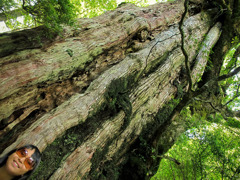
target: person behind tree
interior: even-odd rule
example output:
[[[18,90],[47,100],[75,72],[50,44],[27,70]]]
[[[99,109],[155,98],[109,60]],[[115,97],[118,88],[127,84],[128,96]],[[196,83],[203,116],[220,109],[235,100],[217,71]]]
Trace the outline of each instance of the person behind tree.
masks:
[[[35,171],[39,164],[41,160],[41,155],[39,150],[36,146],[32,145],[26,145],[19,148],[14,149],[2,157],[0,157],[0,180],[24,180],[29,178],[31,174]]]

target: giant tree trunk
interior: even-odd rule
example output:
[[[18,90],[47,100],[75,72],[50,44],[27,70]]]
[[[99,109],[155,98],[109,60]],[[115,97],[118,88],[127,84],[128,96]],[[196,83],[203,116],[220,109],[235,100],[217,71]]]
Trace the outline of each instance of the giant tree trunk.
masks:
[[[0,115],[1,125],[0,138],[2,154],[17,146],[28,144],[36,144],[43,153],[42,163],[33,179],[99,179],[103,178],[112,179],[123,179],[127,176],[133,179],[144,178],[151,167],[151,147],[153,139],[155,133],[161,131],[161,140],[168,139],[167,143],[172,143],[172,138],[181,132],[180,123],[176,121],[172,126],[164,126],[175,106],[181,101],[182,93],[188,89],[184,60],[184,56],[181,49],[181,36],[178,25],[185,7],[181,1],[173,3],[156,4],[143,9],[130,4],[126,4],[114,10],[92,19],[80,19],[78,22],[79,28],[65,28],[63,37],[56,37],[51,41],[45,38],[41,27],[20,32],[6,33],[0,35]],[[193,83],[196,83],[202,75],[207,62],[207,56],[219,37],[221,24],[214,21],[215,10],[201,11],[196,3],[184,22],[183,29],[185,37],[185,44],[192,70]],[[169,148],[167,144],[161,154]],[[141,157],[143,151],[147,157]]]

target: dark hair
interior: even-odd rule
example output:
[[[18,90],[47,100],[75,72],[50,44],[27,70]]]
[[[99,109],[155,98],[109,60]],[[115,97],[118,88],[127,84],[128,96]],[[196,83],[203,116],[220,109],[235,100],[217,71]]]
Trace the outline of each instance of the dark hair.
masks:
[[[28,171],[28,172],[21,176],[17,176],[12,180],[24,180],[30,177],[31,174],[36,170],[40,163],[41,159],[41,155],[39,150],[36,146],[29,144],[26,145],[19,148],[14,149],[7,153],[7,154],[0,158],[0,167],[1,167],[6,164],[8,157],[19,149],[21,148],[34,149],[35,149],[35,151],[32,155],[32,157],[34,160],[35,161],[33,169]]]

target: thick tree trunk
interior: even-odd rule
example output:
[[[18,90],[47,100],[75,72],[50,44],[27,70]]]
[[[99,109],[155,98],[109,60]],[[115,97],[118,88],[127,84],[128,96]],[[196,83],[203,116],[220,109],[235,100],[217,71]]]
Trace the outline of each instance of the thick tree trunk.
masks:
[[[65,28],[64,38],[57,37],[54,41],[50,42],[43,38],[41,28],[14,33],[0,35],[0,50],[1,54],[0,65],[0,115],[1,125],[0,138],[2,154],[17,146],[25,144],[36,144],[43,153],[42,163],[33,179],[78,179],[85,178],[96,179],[107,178],[116,179],[131,175],[132,179],[138,179],[146,176],[147,171],[151,168],[147,157],[140,162],[141,150],[151,151],[151,140],[154,134],[161,128],[161,142],[165,141],[171,144],[172,132],[179,133],[182,129],[175,124],[172,129],[163,126],[172,110],[181,100],[182,95],[188,88],[184,62],[184,56],[181,50],[181,37],[178,25],[184,10],[183,3],[179,1],[174,3],[167,3],[141,8],[128,4],[93,19],[79,19],[79,28],[75,29]],[[193,83],[197,82],[202,75],[210,50],[219,38],[221,25],[213,21],[214,10],[200,12],[197,8],[192,10],[191,15],[185,20],[183,28],[185,36],[185,47],[187,51],[192,69]],[[132,174],[127,171],[132,169],[138,166]],[[166,152],[167,147],[160,152]],[[150,152],[145,153],[150,156]]]

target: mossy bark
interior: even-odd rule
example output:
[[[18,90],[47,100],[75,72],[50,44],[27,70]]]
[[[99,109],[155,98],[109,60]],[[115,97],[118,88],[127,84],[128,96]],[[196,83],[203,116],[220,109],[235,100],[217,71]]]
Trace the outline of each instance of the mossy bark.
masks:
[[[181,38],[178,25],[183,9],[182,1],[171,3],[158,4],[142,9],[131,4],[127,4],[96,18],[79,20],[79,29],[65,29],[64,38],[56,37],[51,44],[44,45],[40,48],[32,45],[32,49],[21,49],[17,52],[7,51],[0,60],[1,70],[0,74],[1,84],[0,89],[1,147],[0,151],[4,154],[12,148],[26,144],[36,144],[43,153],[42,163],[32,179],[95,179],[124,178],[131,162],[138,162],[142,149],[147,149],[142,160],[149,159],[151,146],[150,141],[158,130],[162,127],[162,132],[168,131],[167,127],[163,126],[172,110],[164,111],[168,104],[173,108],[182,100],[179,94],[183,93],[188,89],[183,56],[180,46]],[[202,51],[210,50],[219,38],[221,25],[213,21],[214,11],[204,11],[198,14],[193,14],[186,19],[183,27],[185,34],[185,47],[189,55],[189,60],[192,67],[192,73],[197,77],[192,81],[197,82],[204,70],[207,58],[200,56]],[[149,164],[146,160],[140,167],[140,163],[134,164],[139,166],[139,170],[132,177],[143,177],[150,169]],[[171,136],[171,133],[162,133],[162,137]],[[200,46],[203,41],[205,46]]]

